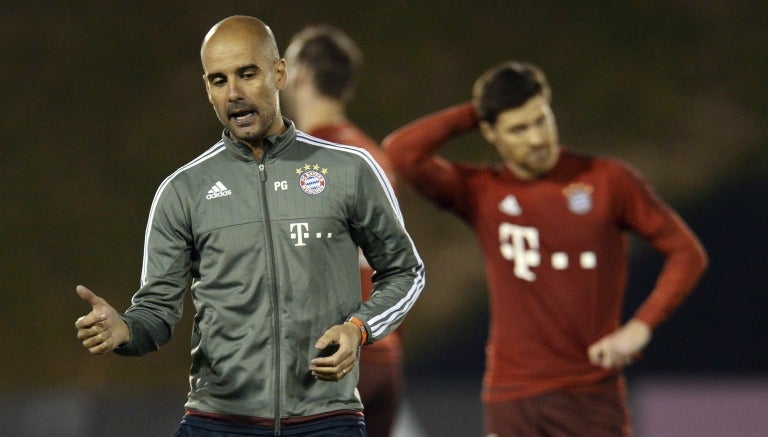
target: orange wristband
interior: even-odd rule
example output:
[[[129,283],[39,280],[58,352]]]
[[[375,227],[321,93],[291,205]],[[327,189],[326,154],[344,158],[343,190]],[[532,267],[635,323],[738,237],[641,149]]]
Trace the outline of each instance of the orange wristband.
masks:
[[[357,318],[355,317],[351,317],[346,321],[352,323],[356,325],[360,330],[361,334],[361,340],[360,345],[362,345],[366,344],[367,339],[368,335],[364,323]]]

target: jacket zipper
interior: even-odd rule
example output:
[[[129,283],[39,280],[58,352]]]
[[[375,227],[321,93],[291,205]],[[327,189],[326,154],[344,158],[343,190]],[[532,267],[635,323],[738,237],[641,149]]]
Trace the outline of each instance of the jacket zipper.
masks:
[[[280,339],[279,306],[278,301],[279,297],[277,280],[277,276],[275,268],[275,259],[273,239],[266,192],[266,183],[267,177],[264,163],[267,156],[264,156],[258,166],[259,173],[261,184],[261,191],[265,223],[267,244],[269,249],[269,256],[268,261],[273,284],[272,289],[273,299],[272,299],[274,327],[274,357],[273,361],[275,390],[274,395],[274,418],[275,424],[274,435],[277,436],[281,435],[280,406],[281,400],[280,359]]]

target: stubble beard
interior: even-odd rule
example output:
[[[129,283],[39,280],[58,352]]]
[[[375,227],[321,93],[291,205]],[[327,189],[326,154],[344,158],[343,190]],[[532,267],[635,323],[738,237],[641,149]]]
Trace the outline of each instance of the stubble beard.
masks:
[[[250,145],[252,147],[261,147],[263,140],[268,134],[270,128],[273,124],[276,117],[275,113],[265,114],[258,112],[259,117],[256,124],[242,128],[234,126],[232,122],[230,125],[229,130],[232,136],[238,140]]]

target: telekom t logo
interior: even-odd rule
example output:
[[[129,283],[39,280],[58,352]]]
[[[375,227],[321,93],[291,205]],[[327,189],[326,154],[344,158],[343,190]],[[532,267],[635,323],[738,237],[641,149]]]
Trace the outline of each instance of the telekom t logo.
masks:
[[[540,265],[539,240],[538,230],[530,227],[524,227],[508,223],[501,223],[499,227],[500,252],[504,258],[514,262],[514,275],[527,281],[535,281],[536,275],[529,269]]]
[[[500,223],[499,228],[500,251],[503,258],[514,263],[514,273],[516,277],[531,282],[535,280],[537,275],[530,269],[541,265],[539,233],[536,228],[519,226],[511,223]],[[568,253],[561,251],[551,252],[550,266],[555,270],[564,270],[574,267],[579,267],[586,270],[596,269],[598,260],[594,251],[583,251],[578,254],[576,266],[571,266],[571,261]]]
[[[308,223],[303,222],[301,223],[290,223],[290,236],[292,240],[297,240],[296,246],[306,246],[305,239],[309,238],[308,227]]]
[[[292,240],[296,241],[295,246],[307,246],[307,241],[311,237],[315,239],[333,239],[333,233],[325,231],[315,232],[310,235],[309,228],[309,224],[306,222],[301,222],[297,223],[289,223],[290,237]]]

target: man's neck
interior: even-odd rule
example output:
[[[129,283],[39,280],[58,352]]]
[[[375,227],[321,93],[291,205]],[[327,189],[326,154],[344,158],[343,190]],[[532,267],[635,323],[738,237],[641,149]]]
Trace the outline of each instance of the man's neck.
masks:
[[[231,133],[228,133],[229,138],[235,142],[239,142],[246,145],[251,151],[253,156],[256,161],[261,161],[264,153],[265,148],[264,143],[265,143],[263,138],[258,141],[248,141],[234,137]]]
[[[260,162],[269,143],[265,139],[266,136],[275,135],[281,135],[287,131],[288,127],[284,122],[280,113],[278,112],[277,116],[280,124],[273,124],[271,129],[265,134],[265,137],[261,137],[257,139],[247,140],[237,138],[228,130],[227,134],[231,140],[245,144],[250,148],[254,157],[258,161]]]
[[[296,110],[296,123],[298,128],[306,132],[310,132],[314,129],[324,126],[341,123],[347,120],[343,103],[337,100],[317,96],[317,97],[305,99],[302,103]]]
[[[258,162],[262,160],[264,152],[264,148],[263,143],[258,146],[259,147],[249,146],[251,148],[254,159]]]

